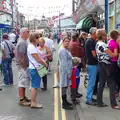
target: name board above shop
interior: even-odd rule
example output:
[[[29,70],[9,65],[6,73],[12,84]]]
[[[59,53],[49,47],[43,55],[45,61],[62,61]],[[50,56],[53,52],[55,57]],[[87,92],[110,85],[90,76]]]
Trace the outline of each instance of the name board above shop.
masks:
[[[109,5],[109,17],[114,16],[114,2],[110,4]]]
[[[83,3],[87,10],[90,11],[94,9],[97,5],[97,1],[95,0],[85,0],[85,2]]]
[[[80,6],[76,12],[73,16],[72,19],[73,17],[74,22],[76,22],[76,24],[79,20],[80,19],[86,16],[86,14],[90,12],[96,8],[97,5],[98,7],[97,1],[95,0],[83,0],[82,4]]]
[[[116,0],[116,12],[119,13],[120,13],[120,0]]]
[[[114,2],[114,0],[109,0],[109,4],[110,3]]]
[[[117,13],[116,18],[116,24],[120,24],[120,13]]]

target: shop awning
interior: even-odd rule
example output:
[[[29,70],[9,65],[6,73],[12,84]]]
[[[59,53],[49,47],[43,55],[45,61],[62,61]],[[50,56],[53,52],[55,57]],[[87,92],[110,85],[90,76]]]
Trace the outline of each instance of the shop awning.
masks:
[[[4,24],[0,24],[0,28],[12,28],[10,29],[14,28],[10,25]]]
[[[79,22],[76,26],[76,29],[87,29],[88,27],[88,29],[92,27],[92,17],[86,17],[81,20]]]

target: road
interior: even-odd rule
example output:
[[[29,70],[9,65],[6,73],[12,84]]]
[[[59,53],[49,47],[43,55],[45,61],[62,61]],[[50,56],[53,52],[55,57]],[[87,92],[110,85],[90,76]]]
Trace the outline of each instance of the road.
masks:
[[[85,95],[86,91],[84,86],[83,83],[84,79],[85,78],[81,77],[81,85],[79,91],[83,93],[83,99],[82,97],[80,101],[81,101],[80,105],[77,105],[75,110],[70,111],[66,111],[61,108],[61,99],[60,95],[61,93],[60,89],[53,89],[52,87],[53,85],[56,81],[56,58],[55,56],[55,60],[52,65],[53,69],[53,70],[52,74],[49,74],[48,77],[48,91],[44,92],[40,90],[38,90],[38,95],[37,100],[44,105],[44,109],[32,109],[29,107],[18,106],[18,99],[17,82],[17,78],[18,74],[15,63],[13,64],[14,82],[14,86],[8,87],[3,87],[3,89],[0,93],[1,102],[0,103],[0,120],[120,120],[120,111],[114,110],[113,110],[109,107],[104,108],[100,108],[86,105],[85,102]],[[109,96],[108,89],[105,89],[104,94],[104,99],[105,103],[109,104],[110,107],[109,100]],[[31,91],[27,90],[27,94],[30,98],[30,92]]]

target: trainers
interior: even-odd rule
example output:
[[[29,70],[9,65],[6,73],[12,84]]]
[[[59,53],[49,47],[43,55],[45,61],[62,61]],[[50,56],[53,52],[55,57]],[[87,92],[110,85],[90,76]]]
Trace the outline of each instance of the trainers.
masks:
[[[42,91],[47,91],[47,88],[41,88]]]
[[[57,84],[52,87],[54,88],[59,88],[59,83],[57,83]]]
[[[66,110],[73,110],[73,106],[68,105],[64,104],[66,105],[62,104],[62,108]]]
[[[41,104],[37,103],[32,103],[31,106],[31,108],[41,109],[45,107]]]
[[[30,106],[31,104],[31,102],[28,102],[24,99],[19,101],[19,105],[24,106]]]

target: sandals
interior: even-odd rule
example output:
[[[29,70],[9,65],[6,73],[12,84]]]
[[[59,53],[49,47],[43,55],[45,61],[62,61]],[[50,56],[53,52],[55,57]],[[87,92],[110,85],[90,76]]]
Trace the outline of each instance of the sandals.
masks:
[[[32,104],[31,103],[31,108],[40,109],[44,108],[42,104],[36,103]]]
[[[120,110],[120,106],[113,106],[112,109]]]

